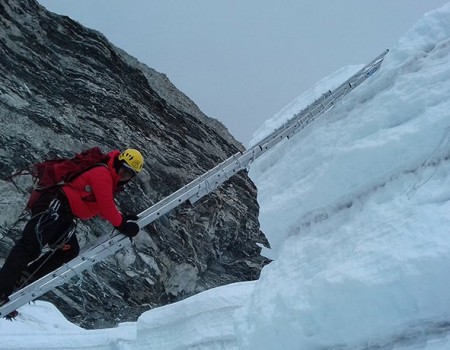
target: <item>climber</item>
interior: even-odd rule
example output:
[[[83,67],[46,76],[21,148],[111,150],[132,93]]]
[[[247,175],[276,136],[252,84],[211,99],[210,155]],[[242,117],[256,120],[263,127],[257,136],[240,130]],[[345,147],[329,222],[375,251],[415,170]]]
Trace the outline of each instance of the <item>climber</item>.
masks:
[[[52,271],[76,257],[79,253],[80,248],[75,234],[75,219],[87,220],[97,215],[107,220],[121,233],[131,238],[138,234],[140,227],[135,221],[139,218],[135,215],[123,214],[118,210],[114,201],[114,194],[142,170],[144,161],[141,153],[134,149],[128,149],[123,152],[116,150],[109,152],[101,163],[84,171],[68,183],[43,191],[30,208],[32,217],[23,230],[22,236],[12,249],[0,271],[0,306],[9,301],[8,297],[15,289],[19,289]],[[43,249],[47,245],[51,250],[39,257]]]

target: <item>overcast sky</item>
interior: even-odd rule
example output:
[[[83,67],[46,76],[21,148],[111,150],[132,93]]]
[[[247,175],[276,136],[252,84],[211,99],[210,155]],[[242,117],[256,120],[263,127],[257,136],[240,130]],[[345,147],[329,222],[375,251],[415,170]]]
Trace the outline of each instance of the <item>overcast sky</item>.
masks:
[[[246,146],[254,131],[266,120],[319,80],[346,65],[367,63],[386,48],[391,48],[404,33],[425,13],[446,4],[447,0],[167,0],[37,0],[49,10],[68,16],[86,26],[100,31],[113,43],[157,71],[165,73],[174,84],[197,104],[204,113],[223,122],[234,136]]]

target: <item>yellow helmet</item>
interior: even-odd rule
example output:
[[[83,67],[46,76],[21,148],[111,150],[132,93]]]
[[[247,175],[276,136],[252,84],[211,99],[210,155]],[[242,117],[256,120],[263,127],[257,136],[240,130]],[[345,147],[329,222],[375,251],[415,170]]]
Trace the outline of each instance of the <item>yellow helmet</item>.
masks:
[[[138,150],[134,149],[128,149],[124,151],[119,155],[118,159],[124,162],[124,164],[133,170],[137,173],[138,173],[142,170],[144,162],[143,156],[142,155]]]

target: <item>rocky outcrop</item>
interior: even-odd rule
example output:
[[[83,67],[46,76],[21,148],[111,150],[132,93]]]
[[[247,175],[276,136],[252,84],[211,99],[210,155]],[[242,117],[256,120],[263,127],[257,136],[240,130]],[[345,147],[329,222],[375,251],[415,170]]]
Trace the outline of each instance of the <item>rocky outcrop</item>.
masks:
[[[9,174],[45,158],[70,156],[84,149],[98,145],[104,150],[131,147],[140,149],[146,160],[145,170],[118,199],[122,211],[140,212],[184,185],[243,148],[218,121],[206,117],[191,100],[175,88],[165,76],[147,67],[111,44],[99,33],[86,28],[68,18],[50,13],[33,0],[3,0],[0,4],[0,189],[0,264],[7,255],[27,219],[22,213],[31,185],[31,179],[26,176],[16,177],[16,186],[7,180]],[[87,328],[110,326],[119,322],[136,319],[144,310],[176,301],[209,288],[237,281],[256,279],[265,260],[259,255],[258,243],[267,243],[259,228],[255,186],[245,172],[241,172],[195,206],[184,205],[159,220],[136,238],[132,246],[119,252],[54,292],[48,293],[45,298],[54,302],[69,319]],[[96,219],[78,223],[77,235],[83,247],[98,236],[110,232],[113,228],[104,221]]]

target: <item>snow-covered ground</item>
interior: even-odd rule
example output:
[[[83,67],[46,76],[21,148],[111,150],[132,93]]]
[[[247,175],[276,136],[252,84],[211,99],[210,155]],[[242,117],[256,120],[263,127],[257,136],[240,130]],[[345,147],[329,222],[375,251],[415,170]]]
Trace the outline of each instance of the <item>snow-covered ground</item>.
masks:
[[[24,306],[16,322],[0,321],[0,349],[341,349],[450,349],[450,3],[426,15],[389,52],[380,70],[327,114],[319,118],[294,138],[279,145],[252,166],[250,175],[259,188],[258,199],[261,207],[260,222],[273,248],[263,252],[275,260],[263,270],[259,281],[231,285],[207,291],[175,304],[146,312],[134,323],[125,323],[114,329],[84,330],[66,321],[52,305],[42,302]],[[360,67],[347,67],[320,82],[265,124],[255,135],[255,142],[281,124],[323,92],[339,84]]]
[[[67,321],[64,317],[52,304],[41,301],[20,308],[20,314],[15,321],[0,320],[0,349],[26,349],[39,350],[56,349],[60,350],[73,349],[111,350],[160,349],[236,349],[236,340],[234,327],[234,312],[239,308],[249,299],[255,282],[244,282],[213,289],[184,300],[175,304],[162,307],[143,314],[137,322],[121,323],[118,328],[95,330],[86,330]]]

